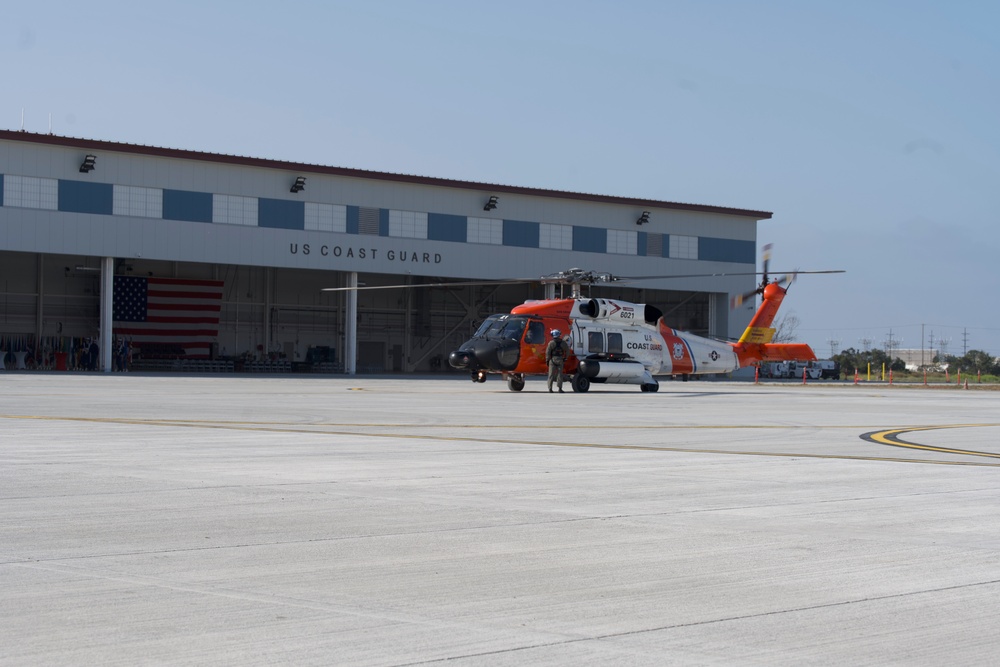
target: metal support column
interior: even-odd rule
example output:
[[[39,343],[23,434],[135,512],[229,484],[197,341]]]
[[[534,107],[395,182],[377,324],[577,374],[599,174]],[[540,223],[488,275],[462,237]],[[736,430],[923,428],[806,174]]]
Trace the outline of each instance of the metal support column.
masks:
[[[43,269],[44,261],[44,255],[40,252],[37,256],[37,270],[36,285],[37,293],[36,308],[35,331],[35,358],[37,366],[42,366],[42,337],[43,323],[44,301],[44,273]]]
[[[263,323],[264,331],[264,359],[269,360],[272,346],[272,300],[271,296],[272,290],[273,269],[267,266],[264,270],[264,319]]]
[[[730,327],[729,316],[729,302],[727,293],[719,293],[713,292],[709,294],[708,311],[708,332],[710,337],[725,339],[732,337],[733,333],[729,331]],[[740,332],[735,334],[738,338]]]
[[[100,369],[106,373],[111,372],[113,355],[113,294],[114,260],[113,256],[102,258],[101,273],[100,314]]]
[[[347,287],[351,288],[346,293],[347,304],[345,322],[345,335],[344,368],[346,374],[355,376],[357,363],[357,333],[358,319],[357,312],[358,294],[357,290],[358,284],[358,272],[349,272],[347,278]]]

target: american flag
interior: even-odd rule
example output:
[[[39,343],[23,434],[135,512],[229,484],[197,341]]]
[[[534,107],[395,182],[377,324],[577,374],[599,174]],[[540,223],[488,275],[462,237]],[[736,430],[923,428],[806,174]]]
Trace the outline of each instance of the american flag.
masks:
[[[224,282],[223,281],[125,276],[115,276],[113,294],[114,335],[127,338],[145,354],[195,359],[209,357],[211,344],[217,341]]]

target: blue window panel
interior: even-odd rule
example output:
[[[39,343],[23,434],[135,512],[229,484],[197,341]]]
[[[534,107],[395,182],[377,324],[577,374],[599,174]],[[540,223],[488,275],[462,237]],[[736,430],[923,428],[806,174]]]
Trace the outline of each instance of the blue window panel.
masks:
[[[297,201],[293,201],[263,198],[258,198],[258,226],[272,228],[296,230],[304,230],[304,203]]]
[[[661,256],[665,258],[669,258],[670,240],[670,234],[663,234],[662,239]]]
[[[712,261],[736,263],[755,264],[756,244],[752,241],[747,241],[706,237],[698,237],[698,259],[702,261]]]
[[[163,212],[162,216],[164,219],[211,223],[213,211],[213,195],[209,193],[163,189]]]
[[[3,186],[4,182],[3,178],[3,174],[0,174],[0,207],[4,206],[3,205],[3,196],[4,188]]]
[[[359,207],[355,206],[347,206],[346,231],[349,234],[353,234],[357,235],[359,232]]]
[[[427,238],[430,240],[456,242],[461,242],[463,243],[467,241],[467,218],[464,216],[430,213],[429,212],[427,226]]]
[[[379,236],[384,237],[389,237],[389,209],[379,209]]]
[[[511,220],[503,220],[503,227],[502,240],[504,246],[510,246],[534,248],[539,248],[540,228],[538,223],[534,222]]]
[[[599,228],[573,226],[573,250],[579,252],[584,252],[607,253],[607,229]]]
[[[647,256],[647,232],[637,232],[637,256]]]
[[[113,215],[113,184],[91,183],[79,181],[59,180],[58,189],[58,210],[66,212],[87,213],[107,215]]]

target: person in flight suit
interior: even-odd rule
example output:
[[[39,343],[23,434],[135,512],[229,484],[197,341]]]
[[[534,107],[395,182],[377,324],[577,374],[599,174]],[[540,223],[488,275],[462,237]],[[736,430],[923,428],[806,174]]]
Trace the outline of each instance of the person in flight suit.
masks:
[[[556,381],[559,393],[563,393],[563,367],[569,352],[568,345],[561,337],[561,333],[558,329],[553,329],[551,332],[552,339],[549,343],[546,349],[546,361],[548,368],[548,391],[552,392],[553,381]]]

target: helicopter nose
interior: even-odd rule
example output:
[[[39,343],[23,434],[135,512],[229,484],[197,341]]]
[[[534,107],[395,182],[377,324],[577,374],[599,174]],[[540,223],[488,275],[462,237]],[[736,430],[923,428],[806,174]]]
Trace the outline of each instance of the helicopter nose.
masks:
[[[470,350],[454,350],[449,355],[449,364],[456,369],[468,369],[472,363],[474,356]]]

